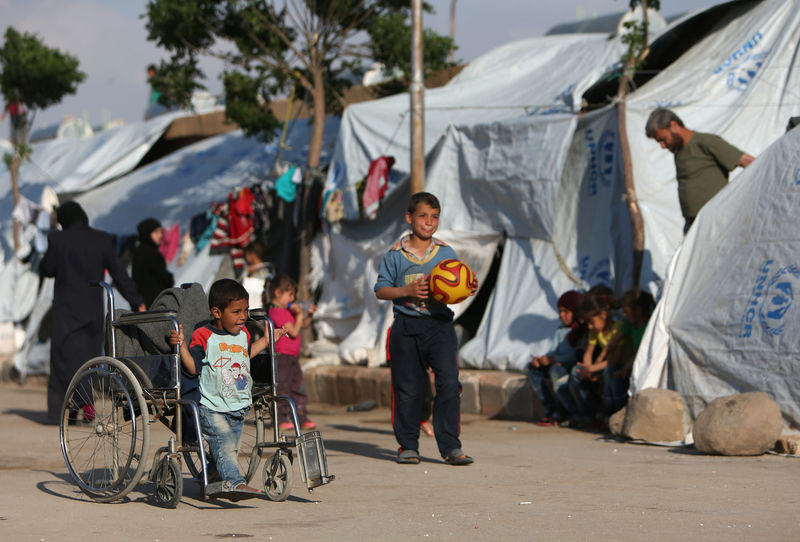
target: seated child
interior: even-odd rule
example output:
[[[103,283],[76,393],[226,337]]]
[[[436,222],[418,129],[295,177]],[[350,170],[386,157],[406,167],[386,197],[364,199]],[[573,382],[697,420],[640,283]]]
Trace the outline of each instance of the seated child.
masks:
[[[579,291],[572,290],[565,293],[559,298],[557,306],[562,326],[555,331],[550,350],[544,355],[534,357],[526,367],[526,373],[529,382],[544,408],[544,415],[536,424],[543,425],[556,425],[574,410],[569,394],[558,393],[557,385],[565,386],[567,382],[561,378],[568,374],[579,358],[579,346],[582,328],[577,318],[576,312],[583,301],[583,296]],[[561,404],[564,400],[568,404]]]
[[[611,371],[609,385],[604,387],[603,405],[606,412],[614,413],[627,403],[628,382],[634,360],[653,309],[654,302],[652,295],[637,288],[633,288],[624,294],[619,301],[624,317],[621,323],[620,332],[609,345],[609,366],[606,370]]]
[[[200,403],[199,408],[201,428],[222,482],[209,484],[207,494],[211,496],[227,496],[234,500],[264,495],[262,491],[248,486],[238,467],[238,450],[244,421],[252,402],[251,391],[250,358],[268,346],[269,338],[265,336],[251,343],[250,335],[244,326],[248,316],[248,294],[242,285],[231,279],[222,279],[215,282],[209,290],[208,302],[213,321],[195,330],[187,348],[182,325],[178,332],[171,331],[170,343],[180,345],[181,364],[189,374],[199,374]],[[275,329],[273,341],[285,334],[285,329]]]
[[[597,397],[596,388],[611,384],[605,380],[605,371],[609,364],[609,344],[620,332],[621,322],[615,322],[613,313],[615,301],[612,295],[604,292],[589,292],[580,308],[580,318],[585,322],[590,333],[586,349],[580,362],[573,368],[569,381],[569,388],[576,407],[576,425],[583,426],[591,424],[596,408]]]

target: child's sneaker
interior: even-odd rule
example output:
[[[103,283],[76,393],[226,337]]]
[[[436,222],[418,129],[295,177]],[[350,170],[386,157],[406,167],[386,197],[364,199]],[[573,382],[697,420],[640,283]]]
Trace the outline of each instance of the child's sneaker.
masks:
[[[317,428],[317,424],[314,422],[310,420],[306,420],[301,423],[301,429],[306,430],[312,430]]]
[[[289,431],[294,429],[294,426],[292,422],[287,421],[285,422],[281,422],[279,425],[279,429],[282,431]]]

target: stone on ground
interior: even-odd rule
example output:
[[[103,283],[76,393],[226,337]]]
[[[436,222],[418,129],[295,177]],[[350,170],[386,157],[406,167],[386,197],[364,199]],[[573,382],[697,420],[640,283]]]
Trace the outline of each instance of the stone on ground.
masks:
[[[696,419],[693,430],[693,435],[696,448],[704,453],[734,456],[760,455],[772,448],[782,431],[782,419],[779,405],[762,392],[749,392],[714,399]]]

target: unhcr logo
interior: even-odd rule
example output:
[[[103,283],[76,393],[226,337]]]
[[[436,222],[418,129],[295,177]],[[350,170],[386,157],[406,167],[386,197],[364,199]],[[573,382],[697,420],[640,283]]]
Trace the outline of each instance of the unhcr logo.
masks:
[[[749,55],[737,66],[731,69],[726,80],[727,85],[730,89],[742,92],[753,81],[759,69],[762,65],[768,53],[756,53],[758,54]]]
[[[735,64],[740,59],[755,49],[764,36],[760,32],[756,32],[746,43],[728,57],[725,62],[716,69],[713,73],[716,75]]]
[[[768,259],[762,265],[753,287],[742,321],[740,336],[744,338],[751,337],[753,330],[753,323],[757,317],[762,328],[767,334],[775,336],[781,334],[784,330],[786,316],[793,305],[794,291],[800,284],[800,270],[794,265],[782,268],[769,279],[773,263],[773,259]]]
[[[782,268],[771,280],[767,286],[759,312],[759,321],[764,331],[773,336],[779,335],[784,331],[785,317],[793,303],[793,291],[796,285],[800,284],[800,272],[795,265]]]

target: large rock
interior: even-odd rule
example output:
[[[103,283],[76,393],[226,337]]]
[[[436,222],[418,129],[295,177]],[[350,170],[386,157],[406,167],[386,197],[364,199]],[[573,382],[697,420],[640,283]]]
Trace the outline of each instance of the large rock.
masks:
[[[770,449],[781,434],[782,422],[780,407],[763,392],[750,392],[741,394],[716,398],[696,419],[693,430],[695,447],[702,452],[711,454],[744,456],[749,455],[761,455]]]
[[[682,441],[685,435],[684,426],[684,405],[680,394],[672,390],[653,388],[648,388],[637,393],[628,401],[621,430],[622,437],[649,442],[661,442],[665,443]]]

